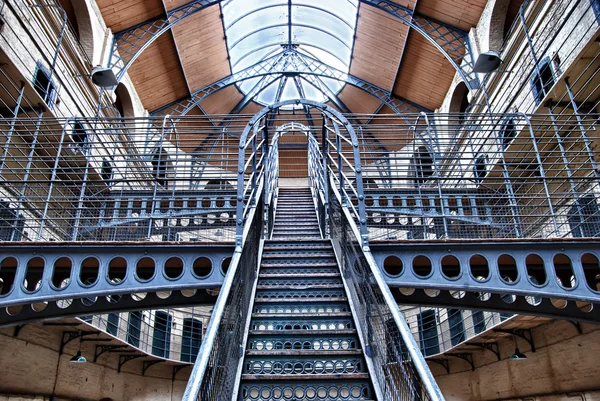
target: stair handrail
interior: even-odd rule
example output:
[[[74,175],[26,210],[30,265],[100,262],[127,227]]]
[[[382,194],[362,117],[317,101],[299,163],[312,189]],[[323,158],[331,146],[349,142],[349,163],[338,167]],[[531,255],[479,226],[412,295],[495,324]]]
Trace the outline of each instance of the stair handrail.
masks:
[[[409,390],[414,399],[432,401],[443,401],[444,398],[391,292],[368,246],[353,246],[355,253],[352,264],[348,250],[342,248],[362,243],[362,235],[348,207],[342,203],[342,197],[335,185],[334,180],[331,176],[329,225],[332,233],[331,238],[344,282],[364,344],[367,357],[380,360],[369,365],[376,370],[371,373],[371,379],[379,381],[375,386],[381,388],[386,400],[402,400],[407,398],[400,393]],[[386,315],[392,320],[387,320],[382,332],[377,333],[376,321]],[[406,387],[399,389],[398,383],[393,383],[393,377],[396,372],[397,379],[403,379],[408,383]],[[382,306],[386,311],[379,310],[372,314],[373,309],[381,309]],[[366,293],[370,287],[376,294]],[[417,376],[421,382],[413,383]],[[363,324],[360,323],[361,317],[365,318]],[[395,339],[395,329],[399,337]],[[393,320],[394,325],[387,324]],[[344,229],[345,224],[350,230]],[[364,306],[366,311],[359,307]]]

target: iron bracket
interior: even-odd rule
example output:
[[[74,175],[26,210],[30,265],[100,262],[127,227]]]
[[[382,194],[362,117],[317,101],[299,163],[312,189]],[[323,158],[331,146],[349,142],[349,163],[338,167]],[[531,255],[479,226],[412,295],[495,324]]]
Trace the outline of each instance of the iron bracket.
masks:
[[[495,354],[499,361],[501,360],[498,344],[495,342],[491,343],[479,342],[468,342],[467,345],[469,345],[479,347],[490,351]]]
[[[166,362],[165,360],[152,360],[148,361],[143,361],[142,372],[142,376],[145,376],[145,374],[148,368],[156,364]]]
[[[101,332],[97,331],[63,331],[61,340],[61,344],[59,350],[59,355],[63,355],[64,348],[68,343],[75,339],[89,335],[99,334]]]
[[[107,352],[109,352],[113,350],[125,348],[128,347],[125,345],[97,345],[95,351],[94,358],[94,362],[97,362],[97,359],[103,354]]]
[[[443,366],[448,374],[449,374],[449,362],[447,358],[427,358],[426,360],[437,364]]]
[[[128,362],[135,359],[146,357],[150,355],[138,354],[129,355],[125,354],[127,355],[119,355],[119,360],[117,372],[120,373],[122,366]]]
[[[517,336],[525,340],[529,343],[532,352],[536,352],[535,346],[532,335],[531,330],[527,329],[528,330],[520,329],[494,329],[494,332],[506,333],[511,334],[515,336]]]
[[[176,376],[179,371],[191,365],[175,365],[177,366],[173,366],[172,381],[174,381]]]
[[[472,354],[468,353],[447,353],[444,355],[459,358],[469,363],[471,367],[472,371],[475,371],[475,368],[473,359]]]

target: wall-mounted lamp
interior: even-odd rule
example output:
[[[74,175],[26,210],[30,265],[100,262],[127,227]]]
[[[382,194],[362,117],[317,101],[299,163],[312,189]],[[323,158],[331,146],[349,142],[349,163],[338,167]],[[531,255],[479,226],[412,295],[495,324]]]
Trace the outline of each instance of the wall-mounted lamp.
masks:
[[[104,67],[98,66],[93,68],[91,75],[92,82],[98,86],[102,88],[111,88],[117,86],[118,82],[116,77],[112,69]]]
[[[511,360],[522,360],[527,359],[527,356],[525,354],[521,353],[518,347],[516,347],[514,352],[510,357]]]
[[[76,355],[71,358],[70,358],[69,362],[72,363],[86,363],[87,361],[87,359],[86,358],[82,356],[81,349],[81,341],[83,336],[80,336],[79,347],[78,351],[77,351]]]
[[[496,52],[490,51],[488,52],[484,52],[479,55],[474,65],[473,70],[476,73],[489,73],[497,70],[502,62],[500,55]]]
[[[87,361],[87,360],[82,354],[80,350],[78,350],[75,356],[72,357],[69,362],[74,363],[86,363]]]

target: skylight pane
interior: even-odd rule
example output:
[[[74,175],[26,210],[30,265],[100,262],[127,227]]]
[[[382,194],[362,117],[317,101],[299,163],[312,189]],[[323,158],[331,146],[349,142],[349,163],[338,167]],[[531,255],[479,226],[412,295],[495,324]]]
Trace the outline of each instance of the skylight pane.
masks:
[[[227,0],[222,5],[223,16],[232,71],[235,73],[282,52],[295,51],[313,58],[341,72],[335,75],[343,80],[349,69],[355,31],[358,0],[291,0],[291,3],[283,0]],[[293,79],[288,79],[281,94],[281,100],[300,99],[303,93],[307,99],[322,102],[330,93],[323,93],[317,88],[326,85],[333,94],[338,94],[345,82],[321,77],[321,81],[316,82],[313,76],[307,80],[299,79],[300,91]],[[255,100],[265,105],[271,104],[277,100],[277,92],[280,85],[280,78],[256,95]],[[251,79],[238,84],[239,89],[246,95],[261,79]],[[288,72],[306,68],[305,62],[295,62],[287,66]],[[266,83],[271,81],[276,76],[268,76]],[[281,65],[272,72],[282,72]],[[269,71],[269,65],[265,65],[263,71]],[[290,4],[292,13],[288,15]],[[314,66],[314,62],[309,62],[309,66]],[[315,82],[315,87],[308,82]],[[289,25],[291,20],[291,36]]]

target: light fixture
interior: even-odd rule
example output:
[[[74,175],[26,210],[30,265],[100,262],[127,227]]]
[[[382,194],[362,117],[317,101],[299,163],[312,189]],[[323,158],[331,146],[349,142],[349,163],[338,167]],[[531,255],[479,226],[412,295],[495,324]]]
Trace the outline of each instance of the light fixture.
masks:
[[[71,358],[70,358],[69,362],[74,363],[86,363],[87,361],[87,359],[86,358],[82,356],[81,349],[81,342],[83,335],[80,334],[79,348],[76,354],[76,355]]]
[[[77,351],[76,355],[71,358],[70,361],[70,362],[75,363],[86,363],[87,361],[87,360],[83,355],[82,357],[81,351]]]
[[[118,85],[118,81],[112,69],[104,67],[98,66],[93,68],[91,75],[91,80],[92,78],[93,83],[102,88],[110,88],[114,87]]]
[[[502,62],[500,56],[497,52],[491,51],[487,51],[489,52],[484,52],[479,55],[474,65],[473,70],[476,73],[489,73],[497,70]]]
[[[527,356],[525,354],[521,353],[518,347],[516,347],[514,352],[510,357],[511,360],[523,360],[527,359]]]

